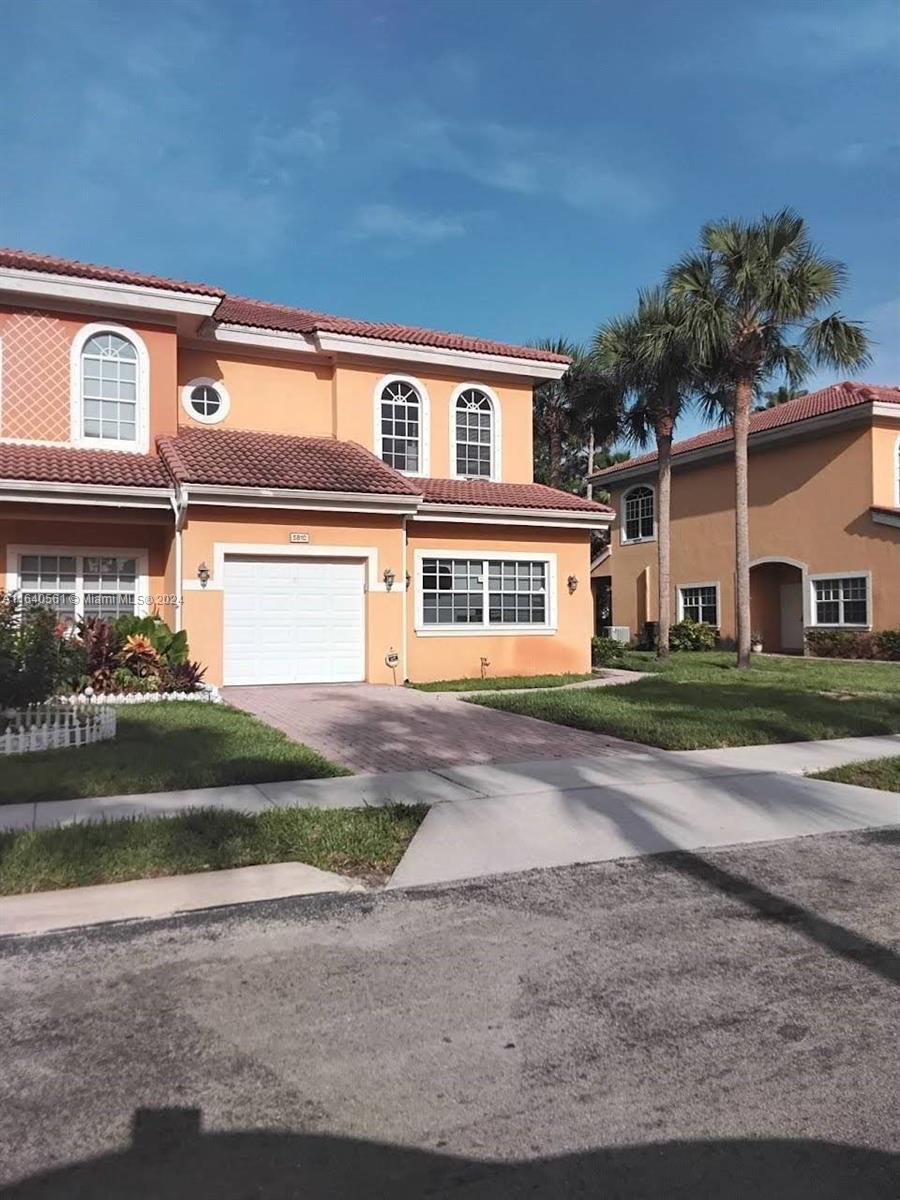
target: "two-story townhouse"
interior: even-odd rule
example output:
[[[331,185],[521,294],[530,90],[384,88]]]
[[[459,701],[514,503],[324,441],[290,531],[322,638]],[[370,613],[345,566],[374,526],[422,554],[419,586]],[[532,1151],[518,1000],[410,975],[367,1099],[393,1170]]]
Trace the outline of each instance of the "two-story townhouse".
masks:
[[[0,564],[7,588],[51,603],[68,618],[154,611],[188,633],[191,650],[216,684],[427,680],[478,674],[485,659],[493,674],[580,671],[590,667],[590,530],[607,526],[612,513],[604,506],[532,482],[532,390],[536,381],[560,377],[568,362],[544,351],[429,330],[351,320],[228,295],[216,288],[10,250],[0,251]]]
[[[801,652],[806,629],[875,630],[900,627],[900,388],[843,382],[751,416],[749,481],[752,623],[767,650]],[[687,616],[716,625],[725,640],[735,637],[733,439],[728,426],[679,441],[673,448],[671,523],[673,621]],[[609,490],[616,515],[608,554],[594,564],[594,585],[611,594],[610,624],[627,627],[632,636],[641,636],[646,622],[657,620],[656,455],[651,452],[599,471],[594,482]]]

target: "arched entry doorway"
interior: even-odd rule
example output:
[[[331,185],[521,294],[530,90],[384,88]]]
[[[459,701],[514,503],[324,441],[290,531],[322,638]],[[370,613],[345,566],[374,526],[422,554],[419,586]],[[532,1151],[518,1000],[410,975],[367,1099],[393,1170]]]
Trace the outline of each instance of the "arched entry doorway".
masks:
[[[753,632],[761,634],[765,651],[791,653],[802,653],[804,649],[804,592],[806,577],[805,564],[786,559],[763,559],[752,562],[750,571],[751,621]]]

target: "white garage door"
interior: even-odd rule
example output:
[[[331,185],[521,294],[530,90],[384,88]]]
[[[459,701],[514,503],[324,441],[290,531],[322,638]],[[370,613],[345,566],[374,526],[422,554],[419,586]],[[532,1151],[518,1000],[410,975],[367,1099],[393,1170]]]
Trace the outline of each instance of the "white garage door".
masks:
[[[300,558],[226,558],[224,605],[224,682],[231,685],[281,683],[350,682],[364,680],[365,615],[364,564]]]

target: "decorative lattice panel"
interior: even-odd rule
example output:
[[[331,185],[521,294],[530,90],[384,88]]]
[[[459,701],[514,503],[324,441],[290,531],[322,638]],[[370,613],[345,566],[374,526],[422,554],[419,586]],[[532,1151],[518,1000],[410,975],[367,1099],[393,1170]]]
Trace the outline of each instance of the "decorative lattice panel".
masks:
[[[64,323],[40,312],[11,314],[0,325],[2,344],[2,393],[0,397],[0,435],[9,438],[66,442],[70,441],[70,342]]]

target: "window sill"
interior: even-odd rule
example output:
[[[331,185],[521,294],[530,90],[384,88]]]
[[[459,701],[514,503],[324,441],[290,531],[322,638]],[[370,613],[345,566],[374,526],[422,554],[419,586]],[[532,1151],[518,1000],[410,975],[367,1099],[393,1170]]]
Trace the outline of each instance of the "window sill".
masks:
[[[462,626],[458,625],[448,626],[417,626],[415,628],[416,635],[420,637],[473,636],[481,637],[554,635],[558,633],[558,629],[544,626],[524,625],[520,626]]]
[[[816,623],[807,627],[808,630],[833,630],[838,631],[843,630],[853,632],[871,632],[874,626],[870,623],[862,624]]]
[[[620,546],[628,546],[646,544],[651,544],[657,542],[657,538],[655,535],[651,537],[636,538],[632,539],[620,538]]]

